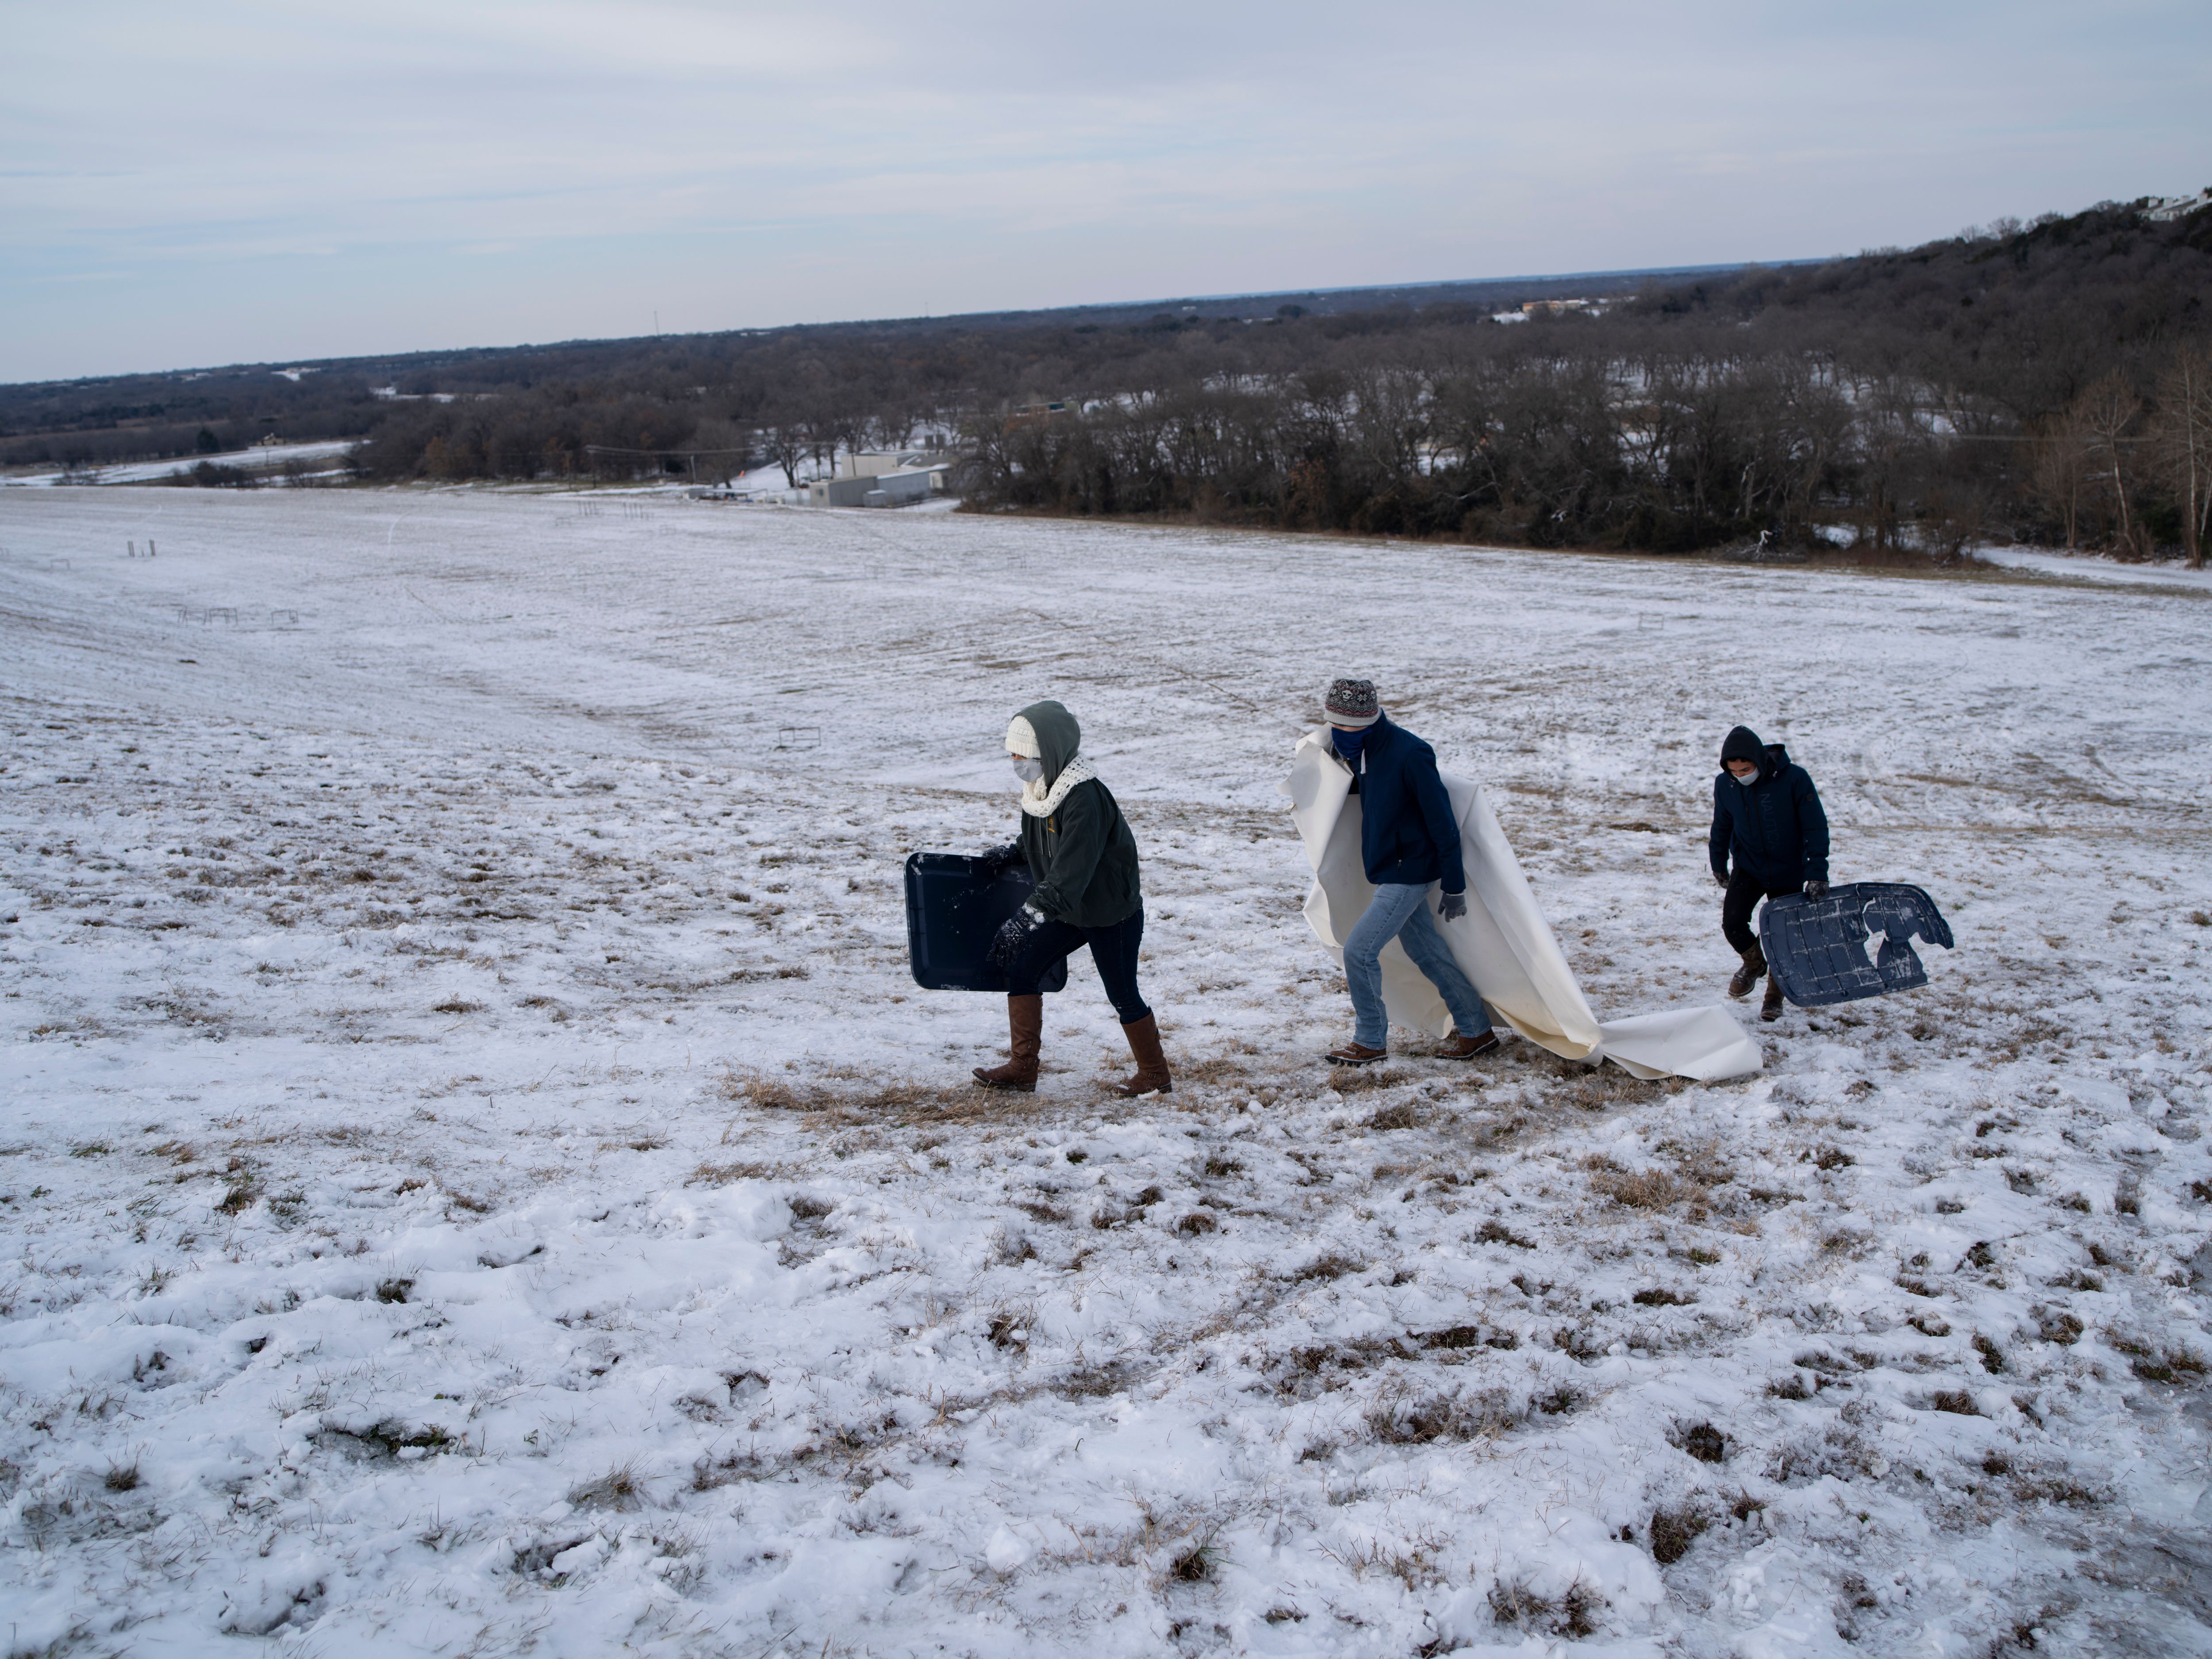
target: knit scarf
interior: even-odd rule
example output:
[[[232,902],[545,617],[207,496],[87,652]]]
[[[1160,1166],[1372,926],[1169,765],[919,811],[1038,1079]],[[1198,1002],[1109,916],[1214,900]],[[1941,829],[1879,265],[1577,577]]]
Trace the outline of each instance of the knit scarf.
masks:
[[[1097,776],[1090,760],[1079,755],[1063,768],[1048,791],[1042,787],[1042,781],[1024,783],[1019,802],[1022,811],[1033,817],[1048,817],[1056,811],[1074,786]]]

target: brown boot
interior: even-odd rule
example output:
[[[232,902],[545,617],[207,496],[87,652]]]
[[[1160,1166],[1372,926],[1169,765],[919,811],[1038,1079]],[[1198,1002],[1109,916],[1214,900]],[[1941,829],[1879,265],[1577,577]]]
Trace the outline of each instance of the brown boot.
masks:
[[[1354,1039],[1328,1053],[1324,1057],[1328,1064],[1355,1066],[1375,1063],[1388,1058],[1388,1048],[1368,1048]]]
[[[1443,1042],[1436,1051],[1436,1057],[1454,1060],[1469,1059],[1499,1047],[1499,1039],[1493,1030],[1487,1030],[1474,1037],[1464,1036],[1455,1029],[1451,1036]]]
[[[1732,998],[1741,999],[1747,996],[1761,977],[1767,974],[1767,966],[1760,945],[1755,940],[1749,949],[1742,953],[1742,965],[1732,977],[1728,987],[1728,994]]]
[[[1007,1000],[1010,1030],[1010,1059],[1005,1065],[991,1068],[975,1067],[973,1074],[977,1082],[989,1087],[1026,1092],[1033,1092],[1038,1074],[1042,1031],[1042,995],[1010,995]]]
[[[1133,1078],[1113,1085],[1116,1095],[1130,1098],[1172,1091],[1172,1080],[1161,1045],[1156,1018],[1149,1012],[1142,1020],[1121,1025],[1138,1067]]]
[[[1771,1023],[1779,1018],[1785,1005],[1784,994],[1778,978],[1770,975],[1759,1015],[1761,1022]]]

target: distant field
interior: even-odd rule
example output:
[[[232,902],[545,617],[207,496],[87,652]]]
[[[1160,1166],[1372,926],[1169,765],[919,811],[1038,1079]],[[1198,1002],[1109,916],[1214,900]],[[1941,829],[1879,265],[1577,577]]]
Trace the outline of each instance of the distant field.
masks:
[[[289,464],[308,463],[319,471],[336,467],[353,446],[351,440],[337,440],[307,443],[260,446],[238,450],[86,468],[68,475],[57,465],[22,467],[0,477],[0,484],[35,486],[60,484],[66,475],[75,482],[96,484],[159,483],[190,472],[203,463],[261,476],[277,477]]]

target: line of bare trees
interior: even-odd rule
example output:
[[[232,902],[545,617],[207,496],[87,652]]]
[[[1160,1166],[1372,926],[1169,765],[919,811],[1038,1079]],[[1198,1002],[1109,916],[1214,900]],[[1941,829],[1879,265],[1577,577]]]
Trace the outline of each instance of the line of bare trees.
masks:
[[[2141,204],[2107,204],[2074,216],[1998,225],[1917,248],[1651,286],[1595,310],[1499,320],[1486,304],[1401,305],[1324,314],[1161,314],[1142,321],[855,325],[668,342],[601,343],[472,360],[443,400],[386,401],[356,465],[374,480],[619,477],[665,472],[712,480],[769,467],[789,485],[856,447],[902,448],[921,434],[958,434],[968,503],[981,510],[1182,517],[1290,528],[1672,550],[1740,543],[1783,548],[1850,541],[1880,554],[1948,553],[1984,537],[2202,559],[2212,532],[2212,415],[2207,415],[2207,328],[2212,328],[2212,208],[2178,220]]]
[[[1437,361],[1358,362],[1293,374],[1184,379],[1121,392],[1066,416],[976,422],[962,485],[972,505],[1056,514],[1176,516],[1291,528],[1679,551],[1742,540],[1784,550],[1848,540],[1881,552],[1951,554],[1982,538],[2042,539],[2146,556],[2177,544],[2201,562],[2212,516],[2212,370],[2201,347],[2179,346],[2150,396],[2112,373],[2033,429],[1917,376],[1856,372],[1827,355],[1683,350],[1680,343],[1620,356],[1617,332],[1576,322],[1498,331]]]
[[[2162,545],[2179,542],[2192,566],[2202,567],[2208,542],[2212,542],[2212,354],[2192,343],[2180,346],[2148,398],[2119,374],[2107,375],[2040,425],[2033,440],[2032,487],[2071,551],[2085,545],[2109,547],[2136,556],[2149,556]]]
[[[1054,415],[1024,410],[1032,386],[992,392],[821,377],[739,405],[635,393],[599,398],[566,387],[393,408],[356,464],[372,480],[611,479],[672,474],[712,483],[772,465],[788,485],[855,448],[907,447],[921,434],[957,433],[966,458],[959,485],[975,507],[1085,515],[1175,517],[1342,532],[1677,551],[1759,539],[1780,549],[1847,538],[1881,552],[1952,552],[1979,537],[2014,538],[2143,556],[2178,546],[2198,562],[2212,539],[2212,356],[2192,341],[2098,376],[2054,411],[2027,419],[1985,391],[1798,340],[1754,349],[1729,330],[1625,318],[1552,318],[1513,326],[1439,317],[1307,339],[1291,351],[1253,351],[1245,339],[1200,337],[1133,356],[1101,378],[1108,389]]]

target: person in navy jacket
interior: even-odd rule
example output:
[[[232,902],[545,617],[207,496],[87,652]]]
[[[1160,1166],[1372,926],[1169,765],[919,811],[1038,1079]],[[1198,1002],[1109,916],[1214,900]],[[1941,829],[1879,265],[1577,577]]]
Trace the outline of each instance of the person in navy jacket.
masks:
[[[1770,1022],[1778,1018],[1784,1004],[1781,987],[1769,974],[1760,944],[1749,922],[1760,899],[1803,892],[1814,899],[1828,892],[1829,829],[1817,789],[1805,769],[1791,763],[1782,744],[1766,744],[1748,726],[1732,728],[1721,748],[1721,770],[1714,783],[1715,810],[1708,845],[1712,875],[1726,890],[1723,913],[1723,933],[1743,961],[1728,987],[1730,997],[1744,998],[1763,975],[1769,978],[1759,1018]]]
[[[1393,938],[1441,994],[1455,1022],[1455,1032],[1435,1053],[1442,1058],[1467,1059],[1498,1045],[1484,1004],[1435,925],[1428,903],[1431,887],[1441,887],[1438,913],[1447,922],[1467,915],[1466,880],[1459,827],[1430,745],[1383,716],[1372,683],[1343,678],[1334,682],[1324,702],[1334,756],[1352,774],[1352,790],[1360,799],[1363,862],[1376,894],[1344,941],[1344,963],[1356,1021],[1354,1038],[1326,1056],[1334,1064],[1359,1066],[1386,1058],[1389,1021],[1382,990],[1379,955]]]

